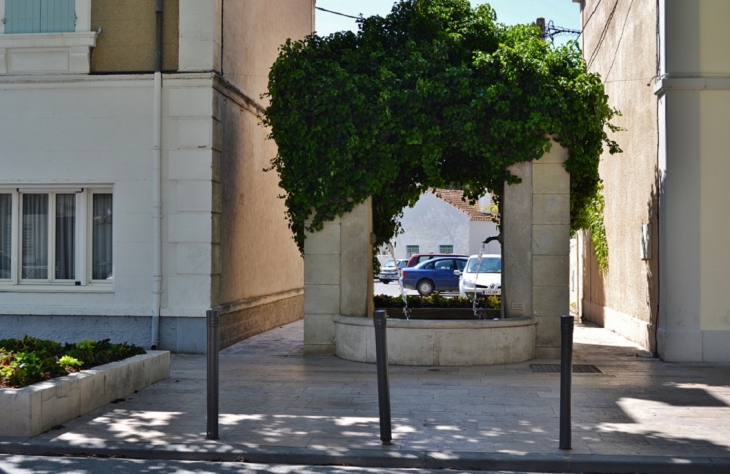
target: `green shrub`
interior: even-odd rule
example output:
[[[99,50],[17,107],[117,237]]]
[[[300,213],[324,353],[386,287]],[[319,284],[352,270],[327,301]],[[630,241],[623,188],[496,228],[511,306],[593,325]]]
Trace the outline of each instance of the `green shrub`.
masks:
[[[410,295],[406,296],[407,304],[409,308],[473,308],[473,297],[444,297],[437,292],[428,296]],[[405,305],[401,296],[374,295],[374,303],[376,308],[401,308]],[[492,295],[488,296],[478,296],[477,303],[477,307],[484,308],[500,308],[500,296]]]
[[[134,355],[144,354],[145,350],[138,346],[125,343],[116,344],[110,343],[109,339],[99,341],[85,340],[74,343],[61,344],[50,340],[43,340],[25,335],[23,339],[10,339],[0,340],[0,387],[20,387],[28,385],[44,380],[65,375],[73,371],[86,369],[111,362],[125,359]]]

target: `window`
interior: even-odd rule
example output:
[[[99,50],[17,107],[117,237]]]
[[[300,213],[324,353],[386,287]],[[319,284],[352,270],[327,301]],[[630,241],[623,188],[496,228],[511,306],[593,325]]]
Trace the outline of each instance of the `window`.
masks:
[[[96,47],[97,32],[91,30],[91,10],[92,0],[0,0],[0,75],[11,74],[37,74],[46,73],[59,74],[63,73],[86,74],[90,73],[90,57],[92,48]]]
[[[5,0],[5,34],[28,33],[74,32],[76,23],[75,0]]]
[[[407,258],[411,257],[413,255],[419,253],[419,245],[406,245],[406,250]]]
[[[11,272],[11,262],[10,258],[11,254],[12,216],[12,194],[0,194],[0,279],[9,279]]]
[[[111,283],[113,276],[113,197],[110,189],[66,189],[46,190],[21,188],[13,190],[0,190],[0,287],[11,285],[25,285],[84,286],[95,283]]]
[[[439,245],[439,253],[446,254],[452,254],[453,252],[453,245]]]
[[[434,265],[435,269],[440,270],[453,270],[453,261],[449,259],[446,259],[442,260],[437,260]]]

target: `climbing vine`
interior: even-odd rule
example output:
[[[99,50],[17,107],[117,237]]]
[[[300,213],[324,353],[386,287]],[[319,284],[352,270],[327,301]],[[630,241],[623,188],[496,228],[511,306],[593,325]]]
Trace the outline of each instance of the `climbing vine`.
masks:
[[[286,201],[289,224],[301,251],[306,233],[322,229],[323,223],[347,212],[372,195],[376,244],[388,241],[397,231],[401,208],[413,204],[426,189],[458,185],[472,201],[491,190],[499,195],[505,185],[520,181],[507,170],[510,165],[541,158],[551,147],[550,135],[570,152],[564,166],[570,173],[572,231],[590,227],[592,215],[588,210],[600,196],[598,166],[604,146],[611,154],[621,151],[605,130],[617,130],[609,122],[618,112],[610,107],[599,75],[588,72],[575,42],[559,48],[539,39],[537,26],[498,24],[494,10],[487,4],[471,7],[468,0],[401,0],[385,18],[377,16],[359,19],[359,31],[336,33],[326,37],[309,36],[300,41],[286,41],[269,74],[269,102],[264,121],[279,149],[270,166],[278,172]]]

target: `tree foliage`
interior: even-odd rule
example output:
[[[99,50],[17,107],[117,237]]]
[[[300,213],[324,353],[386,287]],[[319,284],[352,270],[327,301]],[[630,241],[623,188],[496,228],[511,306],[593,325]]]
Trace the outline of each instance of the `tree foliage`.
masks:
[[[494,10],[486,4],[472,8],[467,0],[401,0],[386,17],[360,18],[358,33],[342,32],[325,37],[309,36],[301,41],[286,41],[269,74],[269,104],[264,121],[279,149],[271,165],[279,174],[286,201],[289,223],[297,243],[302,250],[306,231],[321,230],[323,223],[347,212],[373,196],[374,226],[378,243],[387,241],[396,233],[401,208],[413,204],[426,189],[457,185],[473,201],[490,190],[500,196],[504,185],[519,181],[507,171],[511,164],[538,159],[550,149],[550,135],[570,152],[564,167],[571,173],[571,229],[589,228],[590,221],[585,210],[595,200],[599,190],[598,164],[604,145],[612,154],[620,149],[604,131],[617,112],[609,106],[599,75],[588,72],[576,44],[557,47],[539,39],[539,28],[531,25],[507,26],[497,23]]]

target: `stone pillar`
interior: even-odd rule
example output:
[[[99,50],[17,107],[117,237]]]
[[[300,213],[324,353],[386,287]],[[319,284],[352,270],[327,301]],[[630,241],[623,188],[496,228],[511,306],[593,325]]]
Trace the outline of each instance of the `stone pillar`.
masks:
[[[508,317],[531,315],[537,319],[536,344],[536,358],[560,358],[560,316],[569,313],[570,187],[569,175],[561,164],[567,159],[567,150],[554,142],[550,153],[531,163],[519,163],[511,168],[512,173],[522,178],[522,183],[505,187],[504,206],[505,285],[506,313]]]
[[[372,229],[372,212],[371,199],[358,206],[351,212],[330,222],[326,222],[322,231],[308,234],[305,240],[304,253],[304,294],[305,305],[304,328],[304,354],[335,354],[335,329],[334,316],[339,315],[366,317],[371,313],[369,302],[373,284],[372,249],[371,237]]]

